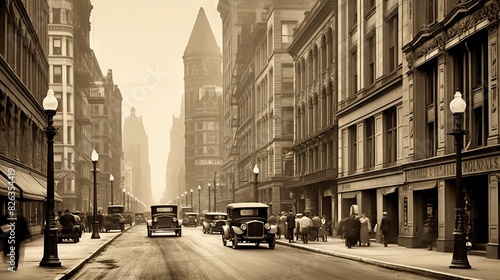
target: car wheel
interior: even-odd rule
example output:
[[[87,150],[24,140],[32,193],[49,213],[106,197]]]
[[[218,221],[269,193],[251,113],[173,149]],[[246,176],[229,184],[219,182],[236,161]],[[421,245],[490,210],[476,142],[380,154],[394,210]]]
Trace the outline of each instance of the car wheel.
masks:
[[[277,236],[273,235],[272,236],[269,240],[268,242],[269,246],[269,248],[273,250],[275,248],[276,242],[276,237]]]
[[[181,237],[182,235],[182,230],[179,230],[178,235],[178,237]]]
[[[261,242],[256,242],[255,245],[257,247],[259,247],[260,243]]]
[[[237,235],[234,235],[233,239],[232,240],[232,248],[235,249],[237,248],[238,244],[238,239]]]
[[[222,236],[222,243],[224,247],[227,245],[227,242],[223,235]]]

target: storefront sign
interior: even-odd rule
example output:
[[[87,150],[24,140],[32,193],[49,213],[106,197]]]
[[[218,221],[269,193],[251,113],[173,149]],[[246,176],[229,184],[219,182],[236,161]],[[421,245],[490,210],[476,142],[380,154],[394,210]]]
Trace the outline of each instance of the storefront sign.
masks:
[[[224,162],[222,160],[218,159],[199,159],[195,161],[195,165],[220,165]]]
[[[451,163],[447,164],[406,171],[406,180],[407,182],[424,180],[429,179],[433,179],[446,177],[450,177],[455,175],[456,163]],[[489,157],[465,161],[462,162],[462,173],[463,175],[478,173],[492,171],[497,171],[500,167],[500,156],[493,156]]]

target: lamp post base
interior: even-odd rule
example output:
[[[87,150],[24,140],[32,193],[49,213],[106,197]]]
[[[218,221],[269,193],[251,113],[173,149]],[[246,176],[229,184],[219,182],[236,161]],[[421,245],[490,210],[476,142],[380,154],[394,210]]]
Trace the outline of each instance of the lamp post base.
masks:
[[[96,221],[93,225],[93,229],[91,237],[91,239],[100,239],[99,230],[99,223],[97,222]]]
[[[448,268],[463,269],[471,269],[467,256],[467,252],[465,234],[463,228],[464,209],[459,208],[455,209],[456,221],[456,228],[453,233],[454,239],[453,255],[451,264]]]
[[[57,228],[51,228],[49,229],[44,229],[44,254],[42,259],[39,264],[39,266],[46,267],[60,267],[61,265],[60,259],[58,257],[58,252],[57,245],[58,247]]]

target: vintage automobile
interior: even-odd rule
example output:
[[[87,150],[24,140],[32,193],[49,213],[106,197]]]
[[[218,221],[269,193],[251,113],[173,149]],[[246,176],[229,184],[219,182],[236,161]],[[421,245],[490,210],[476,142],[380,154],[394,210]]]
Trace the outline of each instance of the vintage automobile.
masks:
[[[182,236],[182,227],[178,219],[178,206],[173,204],[167,204],[163,205],[151,205],[151,219],[147,219],[147,231],[148,237],[152,237],[154,233],[161,233],[174,232],[176,236]]]
[[[206,213],[205,214],[203,224],[202,223],[203,228],[203,232],[204,234],[208,233],[211,234],[214,232],[222,233],[222,226],[226,224],[227,220],[227,213],[221,212],[208,212]]]
[[[133,225],[135,214],[132,212],[125,212],[122,214],[125,220],[125,224],[127,224],[131,226]]]
[[[232,203],[227,205],[227,210],[228,220],[227,224],[222,227],[222,242],[223,246],[226,246],[227,242],[232,242],[232,248],[235,249],[238,247],[238,243],[253,243],[258,246],[262,243],[268,243],[270,249],[275,249],[276,241],[277,226],[267,223],[268,211],[269,206],[265,204],[256,202],[243,202],[241,203]]]
[[[185,212],[182,221],[182,225],[184,226],[197,227],[198,219],[198,213],[194,212]]]
[[[77,224],[77,220],[75,218],[74,223],[72,223],[68,222],[63,225],[59,220],[56,221],[57,235],[58,244],[64,241],[72,241],[73,243],[77,243],[80,241],[81,233],[81,229],[80,224]],[[74,215],[70,213],[67,214],[75,216]]]
[[[135,213],[135,222],[136,226],[138,224],[143,224],[145,222],[144,215],[143,213]]]
[[[125,219],[123,216],[124,210],[124,206],[122,205],[110,205],[107,207],[107,211],[108,209],[107,215],[104,216],[103,221],[103,230],[107,232],[111,230],[119,230],[123,232],[125,229]]]

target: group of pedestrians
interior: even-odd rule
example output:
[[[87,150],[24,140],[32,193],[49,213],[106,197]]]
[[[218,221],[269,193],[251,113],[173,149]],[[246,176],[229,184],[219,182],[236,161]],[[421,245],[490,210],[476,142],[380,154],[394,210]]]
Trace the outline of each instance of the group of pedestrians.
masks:
[[[293,240],[302,240],[305,245],[310,241],[319,241],[320,239],[324,242],[327,242],[328,232],[328,228],[329,222],[324,214],[321,218],[317,215],[313,215],[310,217],[309,213],[299,213],[295,216],[292,210],[287,214],[283,211],[279,217],[272,215],[268,218],[268,223],[278,226],[277,239],[281,238],[281,235],[291,243],[296,242]]]
[[[380,233],[385,247],[387,247],[391,237],[391,221],[387,212],[383,212],[383,216],[379,224],[377,224],[372,228],[371,222],[368,216],[364,213],[360,215],[353,213],[340,221],[337,234],[345,240],[345,246],[349,248],[356,245],[363,246],[370,246],[370,235],[373,233]]]

